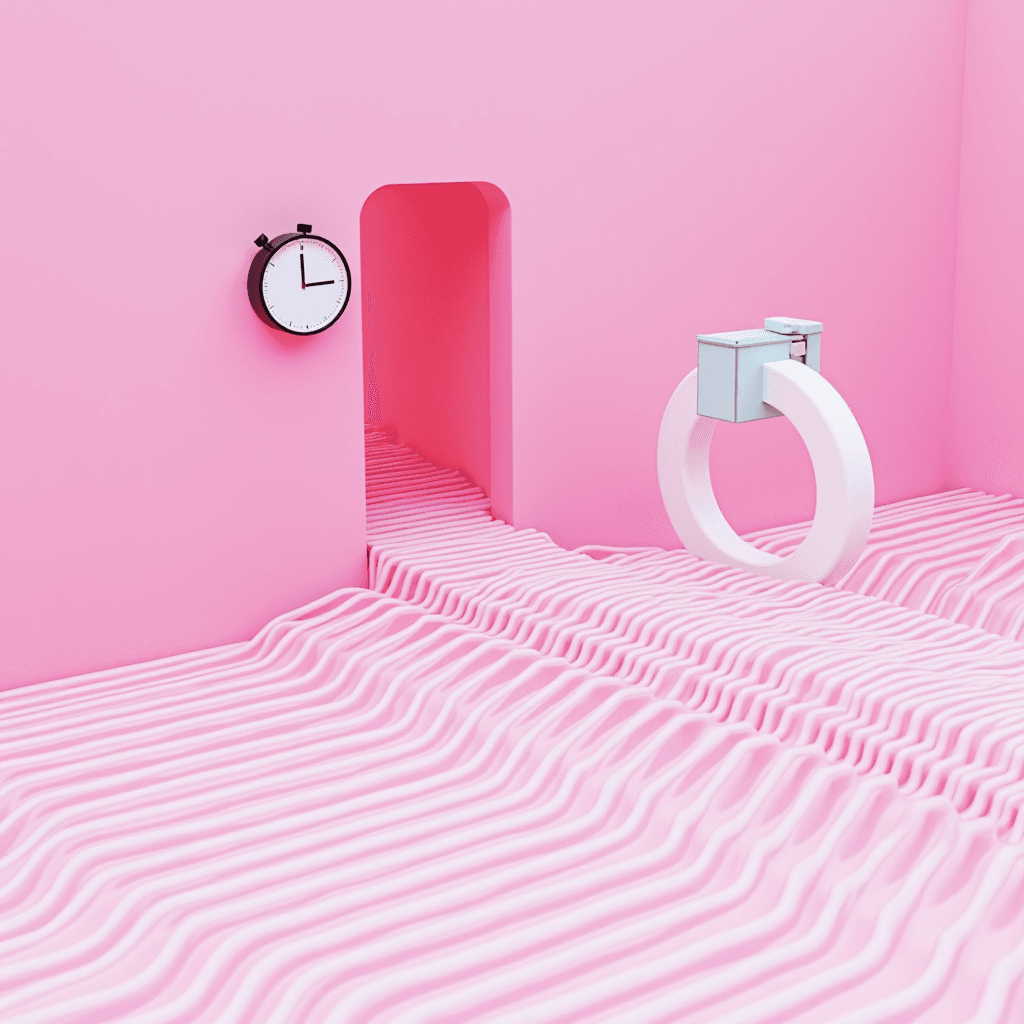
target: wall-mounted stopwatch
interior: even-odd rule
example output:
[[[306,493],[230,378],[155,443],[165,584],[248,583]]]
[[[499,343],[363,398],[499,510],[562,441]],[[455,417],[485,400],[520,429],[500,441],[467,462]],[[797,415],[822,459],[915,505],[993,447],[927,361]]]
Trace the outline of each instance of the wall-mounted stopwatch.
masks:
[[[336,322],[347,306],[351,291],[351,277],[348,264],[340,249],[324,237],[311,235],[312,225],[299,223],[295,233],[286,233],[269,240],[263,233],[254,242],[261,248],[252,261],[248,276],[248,293],[251,305],[259,318],[273,328],[297,335],[309,335],[321,332]]]

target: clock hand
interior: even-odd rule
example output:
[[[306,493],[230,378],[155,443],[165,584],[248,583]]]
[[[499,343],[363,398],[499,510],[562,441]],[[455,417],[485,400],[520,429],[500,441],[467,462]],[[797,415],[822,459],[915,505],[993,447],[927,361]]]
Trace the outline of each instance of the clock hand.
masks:
[[[305,289],[307,286],[305,279],[304,264],[304,255],[300,250],[300,263],[301,285],[302,289]]]
[[[313,287],[323,285],[333,284],[336,282],[333,280],[326,280],[322,281],[314,282],[309,282],[304,285],[304,287]]]

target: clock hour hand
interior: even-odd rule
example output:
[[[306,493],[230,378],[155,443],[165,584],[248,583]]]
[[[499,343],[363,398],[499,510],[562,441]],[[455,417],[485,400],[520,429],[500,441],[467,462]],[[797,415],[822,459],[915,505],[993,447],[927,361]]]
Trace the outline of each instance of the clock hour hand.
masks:
[[[305,278],[304,257],[303,253],[300,250],[300,265],[301,285],[302,289],[323,285],[334,284],[334,280],[327,280],[315,282],[307,282]]]

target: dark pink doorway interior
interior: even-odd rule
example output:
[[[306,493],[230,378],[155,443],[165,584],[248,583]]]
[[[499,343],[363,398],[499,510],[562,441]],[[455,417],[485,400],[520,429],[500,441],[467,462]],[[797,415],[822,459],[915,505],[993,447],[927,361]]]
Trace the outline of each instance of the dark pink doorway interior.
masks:
[[[488,183],[455,183],[389,185],[376,190],[366,201],[361,212],[361,256],[365,419],[423,454],[435,464],[461,471],[489,495],[494,516],[512,521],[510,205],[501,190]]]

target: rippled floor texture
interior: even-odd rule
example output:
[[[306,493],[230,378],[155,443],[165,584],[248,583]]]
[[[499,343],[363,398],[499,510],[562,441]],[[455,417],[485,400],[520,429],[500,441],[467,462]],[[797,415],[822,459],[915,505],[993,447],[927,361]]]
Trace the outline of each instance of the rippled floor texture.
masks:
[[[484,493],[371,428],[367,432],[370,590],[344,590],[270,623],[252,642],[5,693],[0,724],[0,1022],[678,1022],[1006,1022],[1024,1022],[1024,502],[962,490],[879,508],[868,550],[836,588],[770,581],[663,550],[561,549],[543,534],[492,521]],[[799,528],[763,532],[754,541],[781,554],[800,540]]]

